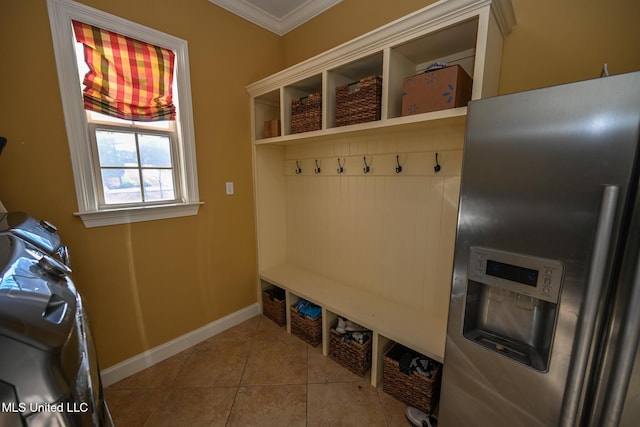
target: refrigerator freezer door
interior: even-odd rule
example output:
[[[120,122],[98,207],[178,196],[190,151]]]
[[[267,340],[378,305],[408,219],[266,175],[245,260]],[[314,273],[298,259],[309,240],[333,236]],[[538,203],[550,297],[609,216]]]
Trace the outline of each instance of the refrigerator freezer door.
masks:
[[[636,356],[634,366],[623,406],[623,411],[620,417],[620,427],[633,427],[637,426],[640,415],[640,353],[636,352]]]
[[[608,281],[615,266],[614,253],[624,225],[623,218],[634,178],[639,136],[640,98],[640,72],[474,101],[470,102],[465,143],[451,298],[440,407],[440,422],[443,427],[497,425],[522,426],[546,426],[559,425],[566,381],[574,351],[574,341],[589,276],[604,188],[608,186],[618,187],[609,248],[605,255],[604,278]],[[561,262],[564,269],[547,371],[539,371],[477,344],[463,337],[465,309],[470,281],[467,273],[470,249],[472,245]],[[603,307],[600,303],[597,318],[601,322]],[[586,390],[580,386],[579,404]]]
[[[590,424],[605,427],[617,427],[622,417],[627,425],[637,425],[640,412],[638,403],[640,390],[638,383],[638,372],[633,372],[634,364],[638,370],[638,348],[640,325],[640,312],[637,308],[640,304],[640,259],[636,261],[637,269],[631,296],[622,327],[620,339],[620,344],[616,349],[616,357],[613,364],[614,368],[608,379],[605,399],[603,406],[604,410],[600,422]]]
[[[638,343],[640,338],[640,271],[640,200],[637,196],[634,201],[634,207],[628,211],[630,215],[629,226],[626,238],[620,243],[624,255],[620,257],[621,263],[616,286],[612,288],[606,305],[608,309],[608,327],[597,364],[599,371],[594,384],[594,394],[586,408],[583,425],[602,427],[629,427],[638,425],[640,417],[640,357],[638,353]]]
[[[598,222],[595,232],[595,241],[590,260],[588,280],[583,289],[583,299],[573,341],[574,342],[572,354],[564,392],[559,427],[572,427],[580,420],[582,411],[579,409],[586,398],[586,391],[585,384],[589,377],[588,374],[589,358],[595,350],[593,344],[598,326],[597,318],[600,311],[599,307],[603,299],[607,295],[606,290],[610,281],[606,277],[608,259],[612,258],[609,253],[616,249],[610,247],[612,240],[619,190],[617,186],[608,185],[604,187]]]

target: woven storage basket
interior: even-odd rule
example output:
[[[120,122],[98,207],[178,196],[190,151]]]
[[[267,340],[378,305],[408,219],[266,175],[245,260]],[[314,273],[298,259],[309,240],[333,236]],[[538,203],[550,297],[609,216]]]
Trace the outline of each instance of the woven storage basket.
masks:
[[[322,340],[322,316],[320,316],[316,319],[313,319],[303,314],[300,314],[293,305],[291,308],[291,333],[297,336],[314,347],[318,346]]]
[[[358,82],[336,87],[336,126],[341,126],[372,121],[380,120],[381,116],[381,107],[382,79],[378,76],[370,76],[362,79]]]
[[[313,93],[306,97],[296,98],[292,100],[291,115],[290,130],[291,134],[313,131],[321,129],[322,121],[322,98],[320,93]]]
[[[286,325],[286,315],[285,294],[283,289],[277,288],[271,288],[263,291],[262,299],[263,309],[263,314],[280,326]]]
[[[343,336],[334,329],[330,329],[329,357],[359,376],[364,376],[369,370],[371,366],[372,344],[371,336],[363,345],[353,340],[343,340]]]
[[[404,352],[410,352],[417,356],[419,354],[399,344],[395,344],[384,354],[383,369],[383,390],[394,397],[407,405],[415,407],[428,414],[432,413],[438,401],[440,389],[440,383],[442,372],[442,366],[438,363],[431,379],[416,372],[412,372],[410,376],[401,371],[399,365],[399,361]]]

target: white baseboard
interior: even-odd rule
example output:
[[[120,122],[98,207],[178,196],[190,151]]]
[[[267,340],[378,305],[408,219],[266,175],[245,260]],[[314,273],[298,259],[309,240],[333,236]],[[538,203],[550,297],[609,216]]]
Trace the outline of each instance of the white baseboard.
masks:
[[[145,369],[182,351],[216,335],[253,317],[260,313],[259,303],[255,303],[224,317],[179,337],[105,369],[101,371],[102,386],[106,387]]]

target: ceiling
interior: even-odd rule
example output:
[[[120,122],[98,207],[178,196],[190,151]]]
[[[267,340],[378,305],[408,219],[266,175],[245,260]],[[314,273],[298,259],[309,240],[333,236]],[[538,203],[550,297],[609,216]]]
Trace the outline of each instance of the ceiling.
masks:
[[[283,35],[342,1],[343,0],[209,0],[210,2],[219,6],[237,15],[269,30],[279,35]]]

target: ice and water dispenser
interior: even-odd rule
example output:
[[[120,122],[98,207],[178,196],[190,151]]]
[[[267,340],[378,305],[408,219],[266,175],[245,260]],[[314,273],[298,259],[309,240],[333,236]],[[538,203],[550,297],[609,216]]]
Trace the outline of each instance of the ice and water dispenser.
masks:
[[[550,357],[563,274],[563,265],[558,261],[480,247],[470,247],[467,291],[462,336],[478,344],[539,371],[547,371]]]

